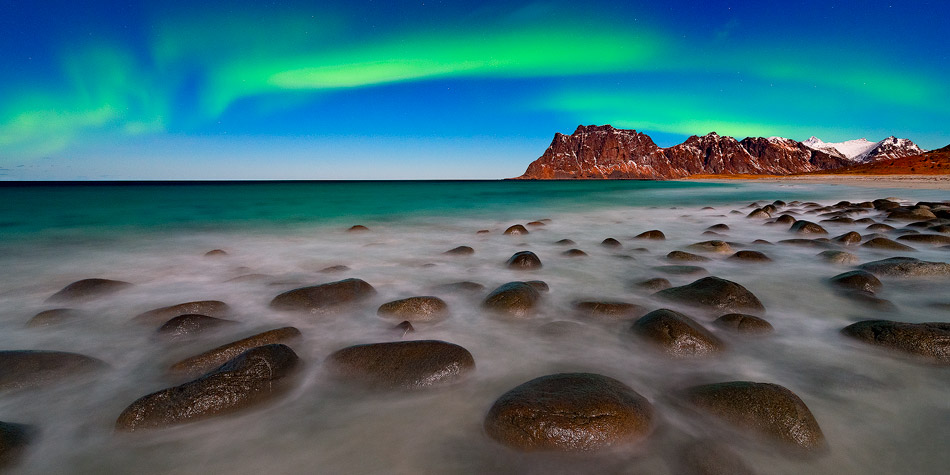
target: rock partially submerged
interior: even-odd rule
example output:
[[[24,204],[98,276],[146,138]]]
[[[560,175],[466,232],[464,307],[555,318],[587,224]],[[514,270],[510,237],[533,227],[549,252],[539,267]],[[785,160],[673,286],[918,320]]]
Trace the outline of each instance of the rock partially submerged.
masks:
[[[289,381],[299,364],[299,357],[288,347],[281,344],[271,344],[246,350],[216,369],[193,381],[144,396],[135,401],[122,412],[115,423],[116,430],[131,432],[137,430],[159,428],[198,420],[217,415],[230,413],[262,403],[280,394],[290,386]]]
[[[634,322],[630,329],[635,334],[647,340],[662,349],[668,355],[679,358],[700,357],[716,354],[725,348],[725,344],[717,337],[691,318],[681,313],[666,309],[661,309],[650,312]]]
[[[870,344],[925,358],[932,362],[943,365],[950,365],[950,322],[907,323],[885,320],[867,320],[852,324],[841,330],[843,334]]]
[[[511,269],[520,270],[532,270],[539,269],[543,266],[537,255],[530,251],[521,251],[516,253],[506,262],[506,266]]]
[[[830,283],[838,288],[863,291],[873,293],[879,290],[883,285],[880,280],[870,273],[862,270],[856,270],[839,274],[829,279]]]
[[[319,285],[300,288],[285,292],[275,297],[270,303],[270,307],[279,310],[315,313],[322,313],[336,310],[345,305],[359,302],[376,294],[376,290],[369,284],[361,279],[350,278],[339,281]]]
[[[922,276],[946,276],[950,275],[950,264],[941,262],[930,262],[908,257],[895,257],[866,263],[858,266],[861,269],[877,275],[899,277]]]
[[[76,310],[68,308],[56,308],[58,309],[53,309],[42,311],[33,316],[26,324],[27,327],[41,327],[61,324],[77,318],[79,314]]]
[[[379,389],[423,389],[455,383],[459,381],[475,369],[475,362],[469,351],[459,345],[437,340],[420,340],[416,341],[390,342],[350,346],[337,351],[328,357],[326,367],[330,374],[339,379]]]
[[[484,428],[489,437],[507,446],[524,451],[591,451],[644,440],[654,428],[654,410],[648,400],[629,387],[613,378],[591,373],[562,373],[540,377],[517,386],[497,399],[485,417]]]
[[[826,449],[827,445],[822,431],[812,413],[801,399],[789,389],[776,384],[741,381],[733,381],[692,387],[685,391],[686,399],[693,405],[706,412],[737,427],[765,435],[792,448],[803,449],[809,451],[820,451]]]
[[[448,305],[442,299],[432,296],[420,296],[416,297],[411,297],[390,302],[384,304],[379,307],[377,314],[382,317],[413,322],[433,322],[445,319],[448,315]]]
[[[101,360],[80,354],[56,351],[26,350],[15,350],[11,351],[0,351],[0,390],[10,390],[31,388],[41,386],[76,377],[89,374],[105,368],[107,365]]]
[[[751,315],[739,313],[732,313],[723,315],[716,319],[713,324],[721,328],[742,334],[755,335],[771,334],[774,330],[773,326],[767,321],[759,317]]]
[[[174,317],[160,327],[157,332],[161,337],[172,340],[177,340],[195,336],[235,323],[233,321],[197,314],[187,314]]]
[[[673,302],[710,309],[738,311],[744,310],[765,311],[764,307],[754,294],[738,283],[716,277],[710,276],[698,280],[684,286],[674,287],[660,291],[654,294],[657,298]]]
[[[608,320],[620,320],[638,317],[644,313],[644,308],[638,305],[626,302],[610,301],[576,301],[572,305],[575,312],[583,316]]]
[[[220,318],[225,316],[230,312],[230,308],[225,302],[214,300],[205,300],[203,301],[195,301],[182,303],[155,309],[142,313],[134,317],[133,320],[145,323],[154,324],[167,321],[171,318],[182,315],[194,314]]]
[[[94,278],[73,282],[51,296],[45,301],[50,302],[83,302],[92,300],[121,291],[134,285],[128,282],[106,279]]]
[[[496,312],[520,318],[524,318],[530,316],[534,309],[536,304],[540,298],[540,292],[532,285],[526,282],[509,282],[497,288],[489,294],[483,302],[483,307]]]
[[[283,327],[250,336],[246,338],[223,345],[178,362],[170,367],[171,372],[189,377],[195,377],[205,373],[225,363],[243,352],[255,347],[273,344],[282,344],[292,342],[301,337],[300,331],[293,327]]]

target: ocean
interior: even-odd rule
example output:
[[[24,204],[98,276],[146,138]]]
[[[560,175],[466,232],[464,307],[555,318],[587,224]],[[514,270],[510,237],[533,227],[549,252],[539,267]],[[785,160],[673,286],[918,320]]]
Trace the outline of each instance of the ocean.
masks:
[[[862,307],[838,295],[825,280],[849,269],[820,261],[815,247],[753,244],[756,238],[774,242],[794,237],[785,228],[746,218],[750,203],[802,200],[829,204],[892,197],[910,201],[948,199],[947,192],[803,184],[624,181],[371,181],[355,182],[0,183],[0,350],[56,350],[80,353],[104,360],[107,370],[37,388],[0,392],[0,421],[34,425],[36,437],[12,471],[24,473],[674,473],[678,446],[711,437],[731,445],[756,472],[781,474],[940,473],[950,464],[948,437],[950,370],[887,354],[841,337],[839,329],[860,319],[879,318],[913,322],[950,321],[950,312],[931,305],[949,302],[946,279],[885,280],[879,296],[893,302],[894,309]],[[760,250],[774,261],[763,265],[740,264],[717,256],[700,264],[709,274],[738,282],[760,297],[775,333],[758,339],[718,333],[729,345],[720,357],[687,361],[670,359],[629,335],[630,321],[595,321],[572,312],[571,303],[580,299],[626,301],[652,310],[666,306],[632,283],[660,275],[681,286],[698,277],[661,274],[667,252],[713,238],[702,233],[718,222],[730,226],[722,238],[735,248]],[[598,373],[620,380],[650,400],[660,420],[649,440],[626,448],[578,456],[514,452],[487,438],[482,423],[494,400],[513,387],[540,375],[578,371]],[[165,372],[172,363],[227,342],[284,325],[298,327],[304,338],[292,346],[304,365],[290,393],[254,409],[171,428],[132,434],[114,434],[116,416],[138,397],[180,383]],[[829,452],[813,458],[788,454],[743,433],[727,430],[679,406],[671,395],[692,384],[737,380],[777,383],[794,391],[810,408],[828,440]],[[416,392],[364,391],[328,378],[321,366],[331,352],[350,345],[402,339],[442,339],[462,346],[473,354],[477,370],[467,379],[450,387]],[[193,340],[172,343],[156,339],[154,327],[131,320],[143,311],[183,302],[210,299],[226,301],[236,324]],[[322,316],[274,311],[267,304],[281,291],[349,278],[363,278],[379,293],[343,315]],[[415,332],[402,337],[375,311],[385,301],[432,293],[434,285],[470,280],[486,286],[482,293],[443,293],[450,315],[442,322],[415,325]],[[25,324],[38,312],[59,306],[44,301],[68,283],[95,276],[134,283],[132,288],[73,307],[79,315],[61,324],[31,328]],[[479,302],[496,286],[516,280],[544,280],[550,287],[536,316],[512,322],[485,313]],[[507,269],[504,261],[521,249],[536,252],[544,268],[528,272]],[[937,246],[915,245],[914,258],[947,262],[950,252]],[[861,263],[902,254],[850,246]],[[550,219],[521,236],[502,235],[507,226]],[[822,223],[832,236],[853,230],[866,234],[865,225]],[[571,239],[588,257],[564,257],[560,239]],[[575,322],[566,336],[540,330],[545,323]],[[634,240],[633,236],[655,228],[666,233],[665,241]],[[441,253],[462,244],[476,249],[472,256],[448,256]],[[619,249],[599,245],[608,236],[623,243]],[[352,225],[368,226],[366,234],[345,232]],[[699,313],[692,315],[709,329],[711,319]],[[212,249],[226,250],[227,256],[204,257]]]

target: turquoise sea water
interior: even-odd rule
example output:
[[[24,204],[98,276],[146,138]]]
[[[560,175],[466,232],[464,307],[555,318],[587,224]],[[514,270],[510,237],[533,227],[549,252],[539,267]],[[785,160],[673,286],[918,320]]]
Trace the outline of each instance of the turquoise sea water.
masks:
[[[950,320],[950,313],[932,304],[949,303],[946,278],[886,279],[877,295],[894,303],[894,308],[862,307],[829,287],[827,278],[853,268],[830,264],[817,256],[825,247],[768,244],[795,237],[786,227],[746,218],[751,202],[806,200],[829,204],[894,196],[909,201],[950,199],[944,191],[858,188],[807,184],[617,181],[537,182],[373,182],[38,184],[0,184],[0,350],[59,350],[93,356],[109,365],[100,372],[31,390],[0,392],[0,421],[31,424],[39,433],[14,470],[23,473],[157,473],[577,474],[631,473],[674,474],[681,446],[712,438],[730,446],[759,473],[792,474],[941,473],[950,462],[945,423],[950,418],[948,369],[895,357],[843,339],[839,329],[857,320],[877,318],[916,322]],[[512,452],[484,435],[484,414],[503,392],[541,375],[578,371],[605,374],[628,385],[652,402],[661,421],[646,443],[579,457]],[[166,372],[174,362],[250,335],[287,325],[299,328],[303,339],[291,345],[304,365],[288,394],[261,406],[231,415],[128,437],[112,433],[117,415],[136,398],[183,382]],[[630,320],[595,319],[572,310],[577,300],[621,301],[652,310],[672,305],[633,283],[662,276],[682,286],[706,274],[742,283],[762,301],[775,332],[766,338],[748,338],[719,329],[711,322],[716,316],[677,306],[729,345],[719,357],[674,361],[630,335]],[[831,446],[828,455],[801,458],[688,411],[670,398],[688,385],[737,380],[776,383],[795,391],[814,414]],[[432,391],[385,393],[363,391],[327,377],[322,366],[331,353],[346,346],[404,339],[442,339],[462,346],[472,353],[477,369],[462,383]],[[232,325],[187,341],[167,342],[156,337],[157,323],[144,324],[133,316],[166,305],[211,299],[227,302]],[[276,311],[268,303],[284,290],[355,277],[372,284],[378,294],[342,313],[324,316]],[[480,303],[493,288],[515,280],[544,280],[550,287],[529,319],[511,320],[484,312]],[[666,274],[667,254],[711,238],[770,256],[770,264],[750,264],[709,252],[698,275]],[[387,301],[432,294],[446,301],[450,314],[443,322],[415,322],[415,332],[402,337],[376,309]],[[110,278],[135,284],[119,292],[89,301],[50,304],[46,299],[69,283],[86,278]],[[67,304],[76,314],[62,323],[37,328],[26,324],[37,313]],[[526,249],[537,254],[544,267],[528,272],[506,268],[507,258]],[[899,254],[892,251],[831,244],[865,262]],[[913,257],[950,261],[945,248],[914,243]],[[866,223],[823,223],[832,237],[853,230],[867,235]],[[502,234],[509,225],[550,218],[520,237]],[[480,283],[485,289],[469,293],[446,290],[439,285],[461,281]],[[782,210],[816,222],[826,218],[798,205]],[[644,241],[633,237],[651,228],[664,231],[666,240]],[[474,255],[450,257],[443,252],[461,245],[472,246]],[[584,250],[586,258],[564,256],[568,246]],[[712,224],[727,224],[721,236],[706,234]],[[887,217],[869,209],[858,216],[882,221]],[[355,223],[369,226],[369,233],[346,233]],[[225,249],[227,256],[203,257],[210,249]],[[600,245],[608,236],[621,242],[620,248]],[[906,229],[887,233],[894,240]]]

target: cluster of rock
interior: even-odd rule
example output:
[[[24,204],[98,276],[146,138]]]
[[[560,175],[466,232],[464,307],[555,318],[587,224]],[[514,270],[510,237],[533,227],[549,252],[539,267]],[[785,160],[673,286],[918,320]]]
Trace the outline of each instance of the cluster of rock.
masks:
[[[540,376],[511,389],[496,400],[483,419],[486,435],[517,450],[589,451],[647,440],[656,428],[659,416],[651,401],[618,379],[591,373],[561,373]],[[116,431],[155,429],[250,409],[279,399],[300,381],[301,369],[309,365],[293,349],[304,337],[296,327],[282,327],[254,334],[178,361],[167,368],[167,375],[178,383],[148,394],[132,402],[115,420]],[[762,301],[743,284],[708,275],[677,287],[661,276],[634,283],[637,289],[651,291],[651,300],[672,308],[654,308],[619,300],[575,300],[570,307],[579,318],[623,323],[626,338],[671,359],[713,358],[748,339],[774,333]],[[871,218],[852,217],[875,212],[888,223],[910,223],[897,240],[916,245],[947,246],[950,205],[936,202],[905,205],[887,199],[859,203],[841,202],[834,205],[776,201],[767,205],[753,204],[748,219],[786,228],[792,237],[778,244],[827,248],[817,257],[841,264],[853,264],[847,247],[858,246],[880,252],[916,250],[879,234],[897,229]],[[329,379],[371,390],[417,391],[462,383],[476,368],[474,356],[464,347],[445,341],[424,339],[376,342],[340,348],[328,355],[322,366]],[[765,382],[725,381],[690,387],[670,395],[697,414],[789,447],[815,453],[828,446],[816,419],[801,398],[783,386]],[[950,365],[950,322],[916,323],[865,319],[842,328],[843,336],[935,364]],[[0,351],[0,390],[24,390],[107,370],[110,365],[95,358],[63,351]],[[877,296],[889,278],[950,276],[950,264],[900,256],[871,261],[829,278],[828,286],[859,304],[887,308],[893,304]],[[317,318],[333,318],[376,296],[376,288],[361,279],[351,278],[282,292],[270,301],[271,309]],[[161,307],[135,316],[132,321],[157,327],[156,337],[172,340],[197,338],[234,324],[228,304],[214,299]],[[483,311],[501,320],[529,320],[538,314],[550,287],[539,279],[503,283],[480,300]],[[418,325],[432,324],[452,317],[450,306],[436,295],[420,295],[385,302],[376,309],[379,318],[399,323],[394,327],[403,338]],[[666,260],[698,264],[724,258],[740,265],[769,265],[773,260],[763,252],[745,249],[745,244],[715,239],[692,244],[666,254]],[[104,279],[85,279],[68,285],[48,299],[57,303],[82,303],[131,288],[130,283]],[[32,439],[34,428],[0,421],[0,464],[14,461]],[[543,266],[540,258],[531,251],[519,251],[500,266],[528,275]],[[43,310],[29,321],[30,326],[53,325],[79,315],[73,308]],[[435,292],[484,292],[485,286],[474,282],[457,282],[434,287]],[[853,231],[831,238],[825,226],[862,224],[875,233],[863,235]],[[654,267],[659,272],[687,275],[700,266],[674,265]],[[473,255],[475,249],[463,245],[445,253],[455,259]],[[663,232],[650,229],[632,240],[665,240]],[[600,245],[611,250],[622,249],[622,241],[607,237]],[[530,231],[517,224],[504,234],[520,236]],[[711,233],[727,233],[731,228],[721,223],[706,230]],[[690,450],[697,460],[710,461],[701,451]],[[584,257],[586,252],[574,248],[568,257]],[[816,214],[815,222],[798,218],[801,214]],[[529,227],[545,226],[545,220],[528,223]],[[353,227],[350,232],[370,232],[366,227]]]

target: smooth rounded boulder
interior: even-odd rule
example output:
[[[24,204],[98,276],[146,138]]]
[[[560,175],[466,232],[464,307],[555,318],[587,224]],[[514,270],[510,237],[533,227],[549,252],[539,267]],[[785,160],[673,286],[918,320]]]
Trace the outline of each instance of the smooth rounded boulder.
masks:
[[[511,269],[520,270],[533,270],[541,268],[542,264],[537,255],[530,251],[521,251],[516,253],[506,262],[506,266]]]
[[[80,314],[76,310],[67,308],[56,308],[58,309],[53,309],[42,311],[33,316],[26,324],[27,327],[41,327],[61,324],[75,319]]]
[[[818,257],[829,263],[839,265],[851,265],[858,262],[858,257],[851,253],[843,251],[828,250],[817,254]]]
[[[657,291],[667,289],[673,286],[668,279],[662,278],[652,278],[646,280],[640,281],[635,283],[634,286],[644,289],[652,291]]]
[[[235,322],[228,320],[197,314],[185,314],[173,318],[158,328],[157,332],[159,336],[171,340],[178,340],[191,337],[226,326]]]
[[[728,259],[732,261],[751,262],[770,262],[773,260],[762,252],[750,250],[740,250],[728,258]]]
[[[766,435],[788,447],[810,451],[821,451],[827,448],[824,435],[811,411],[797,395],[785,387],[776,384],[741,381],[734,381],[691,387],[684,392],[688,402],[705,412],[738,428],[750,430],[756,433]]]
[[[536,304],[541,296],[539,291],[532,285],[526,282],[510,282],[500,286],[490,293],[483,302],[483,307],[492,311],[503,314],[520,318],[524,318],[530,316],[533,311]]]
[[[446,385],[458,382],[475,369],[475,362],[470,352],[461,346],[438,340],[420,340],[356,345],[341,349],[331,354],[326,361],[326,369],[334,378],[378,389],[393,389],[416,390]]]
[[[950,365],[950,322],[907,323],[885,320],[868,320],[852,324],[841,330],[842,334],[867,343],[912,355],[918,356],[937,364]]]
[[[690,250],[694,250],[703,252],[726,253],[730,253],[734,252],[732,247],[726,242],[719,240],[710,240],[689,245],[686,248]]]
[[[617,239],[613,238],[605,238],[600,244],[601,246],[611,248],[621,248],[622,244]]]
[[[375,288],[361,279],[350,278],[343,280],[319,285],[300,288],[285,292],[275,297],[270,303],[270,307],[278,310],[317,313],[331,312],[343,306],[364,300],[376,294]]]
[[[476,252],[472,247],[466,246],[459,246],[444,252],[443,254],[447,255],[460,256],[472,255]]]
[[[171,318],[182,315],[194,314],[220,318],[225,316],[230,312],[230,308],[225,302],[214,300],[205,300],[203,301],[197,301],[187,302],[155,309],[142,313],[133,317],[133,321],[148,323],[156,323],[164,322]]]
[[[730,313],[719,317],[712,323],[718,327],[741,334],[754,335],[760,335],[772,333],[774,330],[773,326],[767,321],[759,317],[751,315],[739,313]]]
[[[516,224],[511,226],[504,231],[503,235],[526,235],[530,233],[524,226],[520,224]]]
[[[0,390],[13,390],[37,387],[80,376],[89,374],[107,367],[105,363],[99,359],[75,353],[55,351],[29,350],[14,350],[12,351],[0,351]]]
[[[133,284],[127,282],[107,279],[94,278],[73,282],[46,299],[47,302],[84,302],[92,300],[121,291],[133,286]]]
[[[950,275],[950,264],[942,262],[930,262],[908,257],[895,257],[866,263],[858,266],[858,268],[869,272],[873,274],[886,276],[901,277],[932,276],[946,276]]]
[[[290,381],[300,363],[297,355],[287,346],[280,344],[271,344],[246,350],[216,369],[191,382],[158,391],[139,398],[124,410],[116,420],[115,427],[117,431],[132,432],[138,430],[159,428],[198,420],[221,414],[230,413],[265,402],[281,394],[291,386]]]
[[[665,240],[666,238],[663,232],[659,230],[649,230],[639,234],[634,237],[636,239],[659,240]]]
[[[570,249],[561,253],[563,256],[572,257],[587,257],[588,255],[587,253],[582,250],[578,249]]]
[[[852,290],[856,290],[873,293],[879,290],[883,285],[879,279],[869,272],[861,270],[856,270],[839,274],[829,279],[831,284],[839,288]]]
[[[916,251],[913,247],[908,246],[884,237],[874,237],[861,244],[861,247],[876,249],[888,250],[911,251]]]
[[[904,235],[897,238],[898,241],[905,241],[915,243],[921,243],[933,245],[950,245],[950,236],[934,234],[907,234],[909,235]]]
[[[610,301],[577,301],[572,303],[572,307],[577,314],[587,317],[608,320],[619,320],[632,318],[636,318],[644,313],[644,308],[638,305],[626,302]]]
[[[386,318],[390,318],[402,321],[417,322],[431,322],[443,320],[448,316],[448,305],[442,299],[432,296],[420,296],[416,297],[411,297],[390,302],[383,304],[378,308],[377,315]]]
[[[682,304],[710,309],[739,311],[743,310],[764,311],[764,306],[754,294],[738,283],[716,277],[710,276],[695,281],[684,286],[674,287],[656,292],[654,296],[661,299]]]
[[[815,223],[809,221],[803,220],[799,220],[792,224],[788,231],[800,234],[827,234],[827,231],[821,226]]]
[[[301,337],[300,331],[293,327],[284,327],[261,333],[217,347],[200,354],[187,358],[172,365],[169,370],[174,374],[195,377],[205,373],[221,365],[247,350],[255,347],[273,344],[281,344],[293,342]]]
[[[858,232],[851,231],[833,238],[834,241],[840,243],[848,245],[855,244],[859,243],[863,238]]]
[[[637,320],[630,328],[631,332],[649,341],[660,348],[668,355],[679,358],[702,357],[718,353],[724,349],[725,345],[722,341],[693,319],[681,313],[667,309],[660,309],[651,312]]]
[[[674,250],[666,255],[666,259],[671,260],[677,261],[696,262],[706,262],[712,260],[706,257],[691,253],[683,251]]]
[[[497,442],[521,451],[551,451],[584,452],[638,442],[646,438],[654,430],[654,409],[648,400],[620,381],[601,375],[589,373],[562,373],[539,377],[511,389],[496,400],[485,417],[484,426],[486,434]]]

